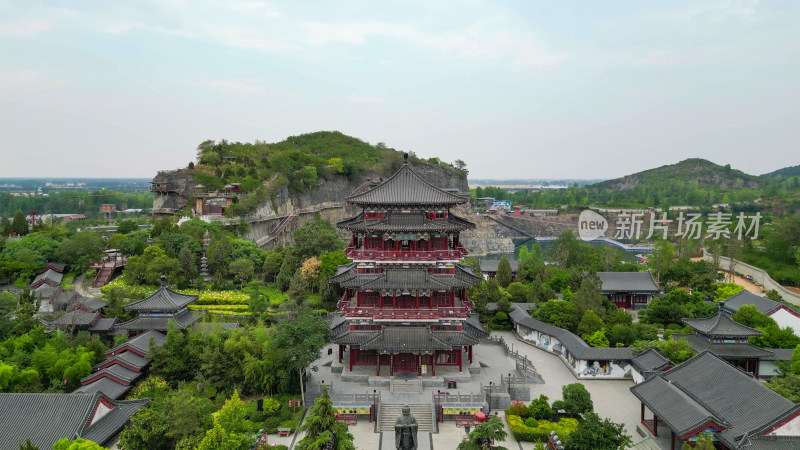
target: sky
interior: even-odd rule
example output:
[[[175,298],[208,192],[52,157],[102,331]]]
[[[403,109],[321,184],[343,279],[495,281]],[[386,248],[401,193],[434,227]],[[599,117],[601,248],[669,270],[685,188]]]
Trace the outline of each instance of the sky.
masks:
[[[430,1],[184,1],[0,0],[0,177],[153,177],[157,171],[185,167],[195,156],[197,145],[205,139],[278,142],[289,136],[323,130],[337,130],[362,140],[448,161],[465,160],[471,178],[612,178],[697,156],[757,175],[800,162],[800,2],[794,1]]]

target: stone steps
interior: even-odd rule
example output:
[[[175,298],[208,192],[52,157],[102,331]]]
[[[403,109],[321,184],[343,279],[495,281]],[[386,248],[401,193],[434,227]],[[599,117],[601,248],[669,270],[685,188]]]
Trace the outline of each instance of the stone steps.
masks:
[[[432,407],[431,404],[410,404],[411,414],[416,418],[418,425],[418,432],[433,432],[435,427]],[[394,426],[398,417],[402,415],[402,409],[404,405],[400,404],[381,404],[380,416],[379,431],[384,432],[389,432],[394,433]]]
[[[396,379],[391,381],[390,389],[392,393],[421,393],[423,389],[423,384],[421,380],[398,380]]]

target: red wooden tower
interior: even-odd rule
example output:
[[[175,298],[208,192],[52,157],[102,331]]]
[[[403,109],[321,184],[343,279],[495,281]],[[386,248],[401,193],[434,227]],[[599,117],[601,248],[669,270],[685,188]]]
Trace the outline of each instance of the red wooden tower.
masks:
[[[330,281],[344,288],[345,292],[338,304],[341,312],[332,323],[333,340],[339,347],[339,361],[353,370],[353,366],[373,366],[378,376],[383,369],[391,376],[400,372],[422,374],[424,370],[435,377],[436,367],[455,366],[462,372],[465,360],[472,361],[472,348],[485,333],[476,317],[471,314],[473,304],[466,294],[466,289],[481,280],[470,267],[457,263],[468,253],[459,240],[459,232],[475,227],[472,223],[451,213],[450,208],[466,202],[465,198],[435,187],[412,170],[407,162],[392,177],[366,191],[358,190],[347,198],[347,203],[361,208],[359,215],[337,223],[338,227],[352,232],[352,238],[344,253],[354,262],[340,267]]]

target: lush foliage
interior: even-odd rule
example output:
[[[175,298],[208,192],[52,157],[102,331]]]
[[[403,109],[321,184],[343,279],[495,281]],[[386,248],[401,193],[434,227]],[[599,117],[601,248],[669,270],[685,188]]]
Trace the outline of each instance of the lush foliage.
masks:
[[[294,446],[299,450],[324,450],[328,448],[335,450],[355,450],[353,443],[353,437],[346,424],[337,420],[335,416],[335,412],[327,389],[324,385],[321,395],[309,410],[305,420],[298,430],[306,435]],[[335,447],[327,447],[328,443],[335,440]]]
[[[517,441],[542,442],[547,440],[547,436],[554,430],[559,437],[565,438],[578,428],[578,420],[573,418],[562,418],[557,422],[554,423],[546,420],[536,420],[535,426],[530,426],[524,421],[518,416],[511,414],[506,414],[506,419],[509,425],[511,431]],[[527,423],[534,425],[531,421]]]
[[[615,450],[628,448],[632,443],[632,437],[625,432],[624,425],[613,422],[607,418],[601,419],[596,413],[586,413],[584,417],[578,424],[577,428],[570,434],[565,446],[566,450]]]
[[[459,450],[507,450],[506,448],[495,444],[497,442],[503,442],[507,435],[503,425],[499,418],[492,417],[485,423],[475,427],[469,434],[466,440],[462,441],[457,448]]]

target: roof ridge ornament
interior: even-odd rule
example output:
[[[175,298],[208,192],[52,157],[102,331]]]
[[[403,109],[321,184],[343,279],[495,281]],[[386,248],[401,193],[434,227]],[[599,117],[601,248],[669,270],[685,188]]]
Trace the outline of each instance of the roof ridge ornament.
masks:
[[[409,156],[407,152],[405,152],[403,153],[404,165],[408,165],[408,156]]]

